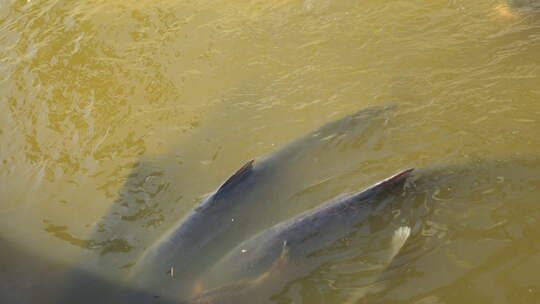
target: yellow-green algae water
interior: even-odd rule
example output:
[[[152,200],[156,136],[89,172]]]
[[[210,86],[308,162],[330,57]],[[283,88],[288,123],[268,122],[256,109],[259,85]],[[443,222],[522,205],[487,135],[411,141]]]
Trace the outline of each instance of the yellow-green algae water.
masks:
[[[379,280],[386,284],[361,300],[370,303],[540,303],[540,93],[540,12],[533,9],[508,7],[502,0],[372,1],[305,0],[273,1],[102,1],[0,1],[0,299],[2,303],[59,303],[70,287],[70,270],[77,266],[108,282],[119,282],[145,248],[182,217],[246,161],[271,152],[320,125],[369,106],[395,103],[400,105],[362,144],[358,159],[336,159],[336,164],[351,163],[315,186],[298,182],[299,196],[313,200],[312,206],[340,193],[361,188],[406,167],[428,168],[407,212],[414,234],[388,271]],[[348,270],[327,275],[321,270],[290,284],[279,299],[283,303],[346,303],[347,295],[364,286],[361,271]]]

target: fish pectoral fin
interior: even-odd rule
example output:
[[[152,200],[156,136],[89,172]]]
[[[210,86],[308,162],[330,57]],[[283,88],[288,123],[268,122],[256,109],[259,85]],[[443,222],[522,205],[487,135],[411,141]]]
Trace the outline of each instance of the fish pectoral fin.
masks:
[[[232,188],[236,185],[242,182],[245,178],[251,174],[253,167],[254,159],[252,159],[245,164],[230,177],[224,182],[216,192],[213,196],[217,196],[224,193]]]
[[[411,228],[407,226],[402,226],[395,230],[391,240],[390,249],[388,250],[387,263],[391,263],[395,256],[399,253],[401,249],[405,244],[411,233]]]
[[[404,226],[400,227],[396,230],[392,239],[392,246],[393,246],[396,253],[401,249],[409,237],[411,233],[411,228],[407,226]]]
[[[272,264],[268,269],[268,270],[252,281],[256,282],[254,283],[259,283],[264,280],[273,275],[281,273],[286,267],[288,263],[289,253],[289,248],[287,245],[287,241],[283,241],[283,246],[281,252],[279,256]]]
[[[289,247],[287,247],[287,242],[286,240],[284,241],[283,242],[282,250],[280,256],[280,260],[282,259],[286,259],[288,257],[289,251]]]
[[[407,226],[402,226],[394,231],[389,249],[385,260],[386,264],[390,264],[394,258],[399,252],[406,242],[410,236],[411,232],[411,228]],[[345,302],[345,304],[355,304],[360,303],[360,300],[369,294],[381,292],[385,287],[385,282],[376,280],[369,285],[369,286],[352,291],[348,298]]]

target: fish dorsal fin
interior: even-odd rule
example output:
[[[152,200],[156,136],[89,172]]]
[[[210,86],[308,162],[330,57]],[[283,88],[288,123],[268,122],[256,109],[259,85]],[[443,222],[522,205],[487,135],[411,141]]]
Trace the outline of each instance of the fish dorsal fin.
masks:
[[[243,181],[243,180],[251,174],[253,167],[254,159],[252,159],[245,164],[230,177],[226,180],[216,192],[215,195],[220,195],[224,193],[232,188],[236,185]]]
[[[411,175],[414,169],[410,169],[404,170],[375,184],[371,186],[367,189],[356,194],[354,196],[361,198],[372,195],[372,194],[377,193],[384,191],[389,190],[398,185],[405,182],[407,178]]]
[[[384,180],[377,184],[378,186],[382,186],[384,187],[389,186],[400,183],[406,180],[411,174],[414,170],[415,169],[411,168],[402,171]]]

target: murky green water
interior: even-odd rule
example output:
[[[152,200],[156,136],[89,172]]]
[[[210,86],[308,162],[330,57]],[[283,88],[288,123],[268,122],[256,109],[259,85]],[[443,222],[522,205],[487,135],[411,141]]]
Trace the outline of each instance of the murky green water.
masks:
[[[336,169],[314,186],[296,178],[297,196],[290,198],[315,205],[339,193],[358,189],[406,167],[422,168],[397,213],[413,227],[413,236],[381,279],[385,287],[364,299],[376,303],[535,303],[540,301],[540,248],[538,244],[540,212],[540,10],[507,7],[502,0],[460,1],[341,1],[319,0],[289,1],[22,1],[0,1],[0,234],[3,249],[0,255],[0,299],[7,303],[57,303],[65,291],[70,270],[75,264],[111,282],[118,282],[142,251],[246,161],[276,150],[285,143],[318,126],[368,106],[395,103],[400,107],[356,146],[358,157],[343,157],[335,150]],[[362,286],[362,272],[327,272],[323,269],[290,285],[279,298],[285,303],[345,303],[349,293]]]

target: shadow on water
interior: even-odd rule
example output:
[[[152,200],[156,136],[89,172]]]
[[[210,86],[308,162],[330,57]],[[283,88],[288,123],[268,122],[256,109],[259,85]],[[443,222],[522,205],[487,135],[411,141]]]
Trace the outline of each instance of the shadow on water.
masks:
[[[0,302],[14,304],[41,303],[107,303],[113,293],[122,292],[128,292],[112,282],[108,282],[89,273],[81,270],[74,270],[59,262],[39,256],[10,241],[0,240],[0,261],[11,261],[7,263],[0,263]],[[73,296],[73,289],[72,279],[77,281],[77,295]],[[41,274],[46,274],[45,279]],[[71,295],[67,300],[66,295]],[[168,302],[159,302],[164,304]]]
[[[19,304],[28,303],[40,303],[42,299],[49,299],[58,297],[58,294],[62,292],[58,286],[62,285],[66,276],[66,267],[60,263],[46,260],[35,254],[32,254],[20,246],[8,241],[0,239],[0,303],[7,303]],[[48,278],[45,281],[41,276],[46,273]]]

